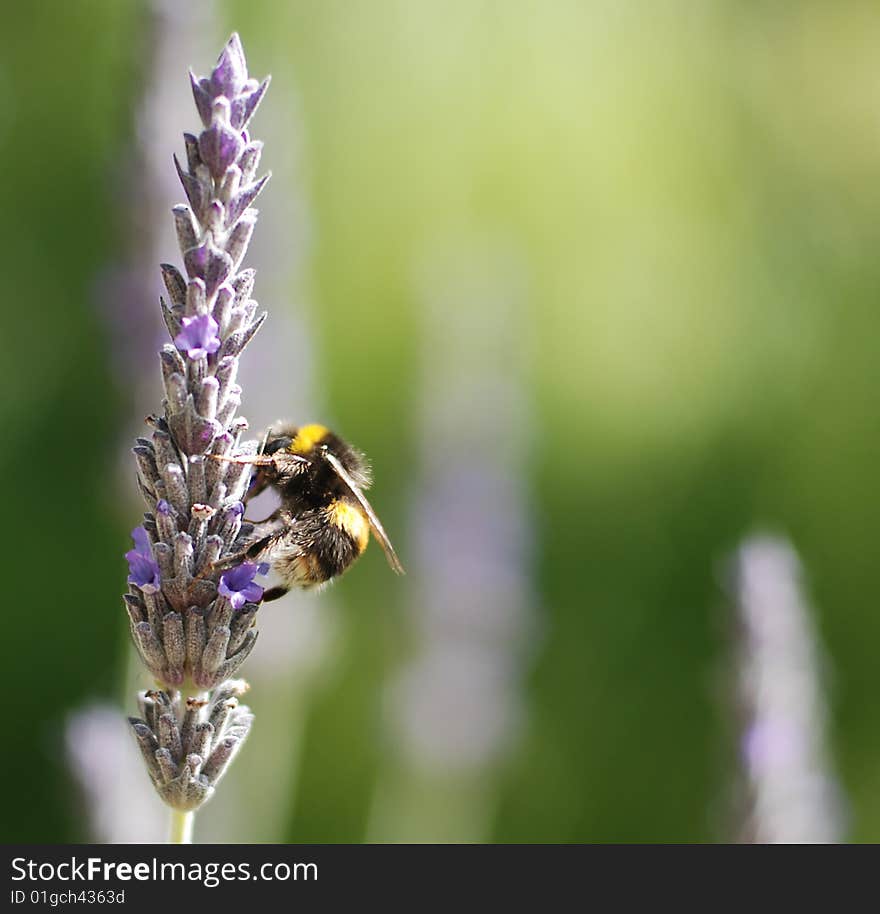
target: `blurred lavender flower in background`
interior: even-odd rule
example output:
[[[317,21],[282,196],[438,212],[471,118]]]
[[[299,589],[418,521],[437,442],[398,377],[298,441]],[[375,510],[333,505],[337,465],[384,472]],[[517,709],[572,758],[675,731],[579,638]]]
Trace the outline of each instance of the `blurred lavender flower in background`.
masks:
[[[803,591],[802,567],[792,546],[781,538],[763,535],[749,538],[733,557],[731,583],[737,611],[736,696],[741,723],[740,748],[743,784],[741,790],[739,840],[760,843],[836,843],[844,838],[846,820],[843,797],[831,762],[826,733],[828,716],[823,687],[825,659]]]
[[[71,771],[79,790],[90,841],[101,843],[155,843],[162,840],[166,811],[156,798],[140,767],[140,752],[121,722],[118,706],[102,703],[92,703],[78,710],[69,716],[65,723],[66,753]]]
[[[523,386],[528,357],[521,347],[524,291],[521,262],[497,245],[480,241],[430,261],[423,284],[422,375],[417,411],[420,431],[419,484],[411,512],[416,548],[410,579],[417,583],[410,602],[415,649],[388,688],[388,722],[400,771],[383,779],[374,806],[371,841],[487,841],[492,821],[492,795],[486,775],[504,759],[514,745],[525,715],[523,685],[537,629],[530,572],[532,547],[529,501],[525,483],[531,423]]]

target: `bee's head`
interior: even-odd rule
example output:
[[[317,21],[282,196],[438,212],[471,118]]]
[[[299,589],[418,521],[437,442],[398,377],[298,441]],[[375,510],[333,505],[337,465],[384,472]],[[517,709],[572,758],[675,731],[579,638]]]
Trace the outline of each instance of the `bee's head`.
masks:
[[[365,490],[371,483],[370,471],[364,455],[320,423],[301,426],[287,426],[269,430],[260,454],[276,458],[271,465],[259,468],[255,474],[254,483],[260,491],[266,484],[282,486],[296,477],[302,478],[304,472],[324,479],[326,475],[336,475],[328,463],[322,459],[328,450],[340,462],[356,484]]]
[[[319,424],[309,424],[298,427],[286,429],[284,433],[267,441],[266,453],[277,453],[282,448],[290,454],[312,461],[317,471],[322,465],[321,459],[328,450],[338,460],[356,483],[362,488],[368,488],[371,482],[369,467],[363,454],[326,427]]]
[[[260,451],[260,456],[274,458],[262,465],[258,464],[252,479],[251,488],[252,492],[260,492],[268,485],[283,487],[294,479],[301,479],[303,475],[313,473],[319,456],[316,450],[317,442],[329,433],[323,426],[311,425],[298,429],[288,425],[277,429],[269,428]]]

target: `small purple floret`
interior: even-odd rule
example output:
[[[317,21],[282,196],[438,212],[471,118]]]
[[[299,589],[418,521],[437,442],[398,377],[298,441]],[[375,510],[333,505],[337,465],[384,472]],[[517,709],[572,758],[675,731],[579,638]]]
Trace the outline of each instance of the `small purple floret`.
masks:
[[[158,564],[153,558],[149,537],[144,527],[141,526],[132,531],[132,537],[135,543],[135,549],[129,551],[124,555],[129,564],[130,573],[127,582],[137,585],[144,593],[156,593],[160,588],[160,580]]]
[[[178,349],[186,352],[189,358],[194,360],[216,352],[221,344],[218,336],[219,326],[211,315],[202,315],[195,317],[184,317],[182,321],[183,328],[174,341]]]
[[[218,588],[219,594],[227,597],[234,609],[239,609],[244,606],[246,602],[259,602],[263,595],[263,588],[254,582],[254,578],[257,574],[264,575],[268,573],[269,565],[265,563],[258,563],[244,562],[221,576]]]

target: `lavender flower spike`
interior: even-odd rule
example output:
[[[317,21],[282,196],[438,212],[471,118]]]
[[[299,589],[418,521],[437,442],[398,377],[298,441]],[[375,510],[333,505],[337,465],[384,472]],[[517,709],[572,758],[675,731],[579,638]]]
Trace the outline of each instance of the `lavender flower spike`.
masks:
[[[742,729],[740,751],[742,770],[738,787],[739,839],[745,842],[770,843],[837,843],[844,839],[847,815],[843,794],[835,773],[827,738],[828,712],[824,686],[825,658],[805,592],[803,570],[797,554],[787,539],[762,533],[748,538],[736,553],[730,570],[730,584],[736,608],[737,630],[735,696]]]
[[[249,729],[251,717],[240,709],[225,731],[215,723],[215,705],[254,646],[256,616],[263,589],[252,580],[260,568],[247,564],[220,574],[224,559],[241,552],[250,530],[243,522],[241,505],[250,479],[246,466],[210,459],[230,452],[253,453],[258,443],[239,440],[248,423],[237,414],[242,392],[236,381],[239,356],[266,318],[252,298],[253,270],[240,270],[258,215],[251,205],[269,177],[256,178],[262,144],[251,139],[247,126],[268,84],[249,78],[240,39],[232,34],[209,77],[190,79],[198,113],[204,128],[198,136],[185,134],[185,166],[174,160],[187,202],[174,207],[173,214],[184,270],[165,263],[160,267],[169,298],[160,304],[171,339],[159,352],[164,390],[162,414],[149,417],[150,434],[136,441],[137,482],[145,503],[144,523],[134,534],[136,548],[126,553],[130,569],[125,600],[132,637],[141,660],[161,690],[141,698],[143,719],[131,722],[161,799],[178,810],[191,811],[205,801]],[[189,701],[208,702],[209,721],[200,721],[180,693],[183,688],[199,694]]]

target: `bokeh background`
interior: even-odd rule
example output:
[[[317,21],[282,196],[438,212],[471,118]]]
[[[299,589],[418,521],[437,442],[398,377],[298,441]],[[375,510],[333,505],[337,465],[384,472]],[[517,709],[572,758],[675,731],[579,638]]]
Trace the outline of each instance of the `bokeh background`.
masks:
[[[243,358],[243,412],[256,430],[278,417],[325,420],[371,455],[377,481],[371,496],[411,573],[396,580],[376,547],[325,595],[289,597],[262,610],[262,638],[245,666],[256,729],[196,827],[197,841],[725,841],[747,836],[749,758],[732,664],[743,655],[733,598],[719,583],[728,557],[758,531],[771,530],[801,556],[804,630],[815,631],[816,687],[829,712],[804,715],[810,738],[788,740],[783,766],[821,742],[822,779],[839,784],[839,805],[819,818],[821,838],[880,841],[880,617],[876,598],[880,489],[880,9],[871,2],[567,2],[258,0],[196,3],[55,0],[5,5],[0,45],[0,255],[2,270],[0,477],[4,482],[2,641],[4,841],[161,840],[165,819],[121,722],[140,686],[121,603],[130,533],[140,513],[128,447],[159,400],[159,260],[178,260],[168,208],[180,199],[170,158],[196,123],[185,68],[207,73],[230,30],[240,31],[253,76],[274,78],[253,126],[272,174],[249,258],[270,323]],[[759,696],[787,660],[788,635],[764,672],[746,666]],[[811,793],[780,797],[802,811]]]

